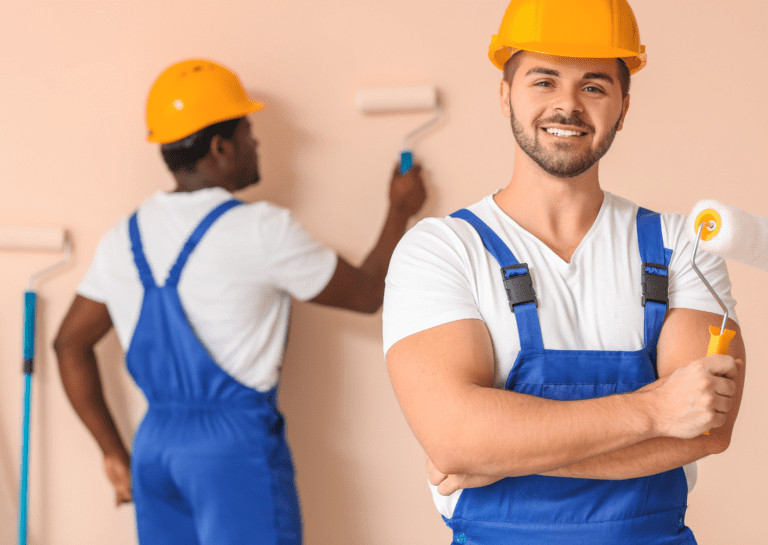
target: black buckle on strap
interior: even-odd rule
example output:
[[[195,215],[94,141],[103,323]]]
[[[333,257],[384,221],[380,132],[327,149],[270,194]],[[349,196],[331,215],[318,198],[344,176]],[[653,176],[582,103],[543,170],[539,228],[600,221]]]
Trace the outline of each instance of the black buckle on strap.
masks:
[[[533,302],[538,306],[537,300],[533,286],[532,279],[528,271],[528,267],[527,263],[522,263],[517,265],[513,265],[501,268],[501,272],[510,305],[510,309],[514,312],[514,307],[518,305],[525,304]],[[506,278],[505,270],[520,268],[525,269],[525,274],[517,275]]]
[[[652,301],[664,304],[669,308],[668,291],[669,277],[647,272],[645,268],[650,267],[666,270],[668,274],[668,267],[660,264],[650,263],[642,263],[642,291],[643,289],[642,304],[644,308],[647,301]]]

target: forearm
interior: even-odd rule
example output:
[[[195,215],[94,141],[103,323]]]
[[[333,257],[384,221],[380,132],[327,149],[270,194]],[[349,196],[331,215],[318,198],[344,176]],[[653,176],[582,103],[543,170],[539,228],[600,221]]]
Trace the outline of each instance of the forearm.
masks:
[[[401,340],[387,351],[387,362],[392,383],[408,422],[428,456],[442,473],[511,476],[546,472],[596,456],[628,447],[645,440],[663,435],[658,428],[655,399],[657,392],[649,387],[635,392],[586,400],[560,401],[494,388],[493,346],[484,323],[479,320],[460,320],[429,329]]]
[[[688,440],[672,438],[654,438],[620,450],[597,456],[544,473],[548,476],[611,480],[618,480],[649,476],[677,468],[720,451],[704,436]]]
[[[427,451],[440,469],[447,473],[478,474],[496,476],[514,476],[543,473],[582,462],[591,458],[627,448],[653,437],[654,432],[651,418],[645,409],[642,393],[619,395],[604,398],[576,401],[556,401],[488,388],[479,388],[475,395],[469,396],[467,407],[457,412],[464,415],[446,423],[443,433],[448,435],[432,448],[427,444]]]
[[[75,411],[96,440],[104,455],[114,455],[127,458],[127,450],[118,432],[105,401],[103,393],[95,355],[92,349],[69,347],[67,348],[57,348],[60,374],[65,391]]]

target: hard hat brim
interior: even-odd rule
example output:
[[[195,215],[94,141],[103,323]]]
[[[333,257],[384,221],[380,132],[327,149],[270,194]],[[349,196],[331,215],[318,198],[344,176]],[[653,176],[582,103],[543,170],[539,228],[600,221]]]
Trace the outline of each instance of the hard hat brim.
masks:
[[[647,57],[644,46],[641,46],[641,53],[621,48],[599,46],[577,45],[544,44],[536,42],[497,45],[494,35],[489,51],[489,57],[495,66],[503,70],[505,64],[513,54],[519,51],[526,51],[561,57],[576,58],[618,58],[623,60],[629,69],[630,74],[634,74],[647,65]]]
[[[200,126],[188,126],[175,132],[168,131],[152,133],[147,136],[147,140],[154,143],[167,144],[180,140],[203,129],[208,126],[218,123],[235,119],[254,113],[265,108],[264,103],[247,99],[247,102],[241,102],[228,111],[223,113],[210,122]]]

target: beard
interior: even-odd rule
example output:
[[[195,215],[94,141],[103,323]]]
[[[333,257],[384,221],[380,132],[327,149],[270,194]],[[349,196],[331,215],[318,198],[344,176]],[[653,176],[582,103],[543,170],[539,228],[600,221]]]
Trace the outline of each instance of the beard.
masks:
[[[596,149],[591,149],[580,155],[576,155],[571,152],[573,145],[566,141],[556,143],[555,146],[559,152],[555,153],[548,152],[539,140],[539,126],[546,124],[559,124],[587,128],[594,133],[594,128],[583,121],[576,116],[568,117],[557,115],[536,123],[534,136],[526,134],[522,124],[516,119],[510,101],[510,118],[513,134],[520,148],[547,173],[558,178],[572,178],[580,175],[587,171],[605,155],[610,148],[617,133],[621,118],[601,141]]]

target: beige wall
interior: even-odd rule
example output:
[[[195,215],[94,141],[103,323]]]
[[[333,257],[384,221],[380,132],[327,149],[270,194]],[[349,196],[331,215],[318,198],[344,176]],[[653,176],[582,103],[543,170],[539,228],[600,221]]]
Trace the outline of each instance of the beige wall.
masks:
[[[39,364],[34,386],[30,522],[31,544],[135,544],[132,507],[115,509],[96,446],[67,404],[49,345],[103,232],[152,193],[171,184],[155,147],[144,142],[143,107],[150,82],[169,64],[190,56],[207,56],[235,68],[252,93],[270,106],[252,118],[261,146],[264,184],[248,195],[288,206],[315,237],[358,263],[375,240],[385,213],[388,178],[403,135],[428,117],[422,114],[364,117],[353,108],[354,89],[368,86],[432,83],[440,87],[446,110],[445,122],[416,144],[416,154],[426,167],[431,195],[425,215],[444,215],[506,184],[512,169],[512,136],[496,102],[500,74],[486,59],[487,46],[506,8],[504,0],[292,0],[225,1],[3,0],[0,44],[3,60],[0,145],[3,162],[0,224],[67,227],[74,236],[75,256],[68,268],[40,283]],[[629,120],[602,166],[603,187],[655,210],[687,213],[699,198],[716,198],[761,215],[768,215],[765,163],[767,110],[765,97],[768,5],[763,0],[719,1],[635,0],[634,5],[651,62],[634,80]],[[343,543],[434,545],[451,541],[428,493],[422,455],[401,414],[389,384],[381,350],[380,315],[363,318],[344,312],[297,304],[285,369],[282,401],[294,450],[309,545]],[[749,357],[747,387],[730,451],[700,462],[699,484],[690,498],[689,522],[703,545],[730,543],[756,545],[768,542],[764,519],[768,440],[766,305],[765,274],[736,264],[730,268]],[[0,252],[0,543],[14,542],[21,409],[21,294],[30,275],[58,256],[31,252]],[[145,403],[125,373],[114,334],[99,347],[107,395],[126,440],[140,418]]]

